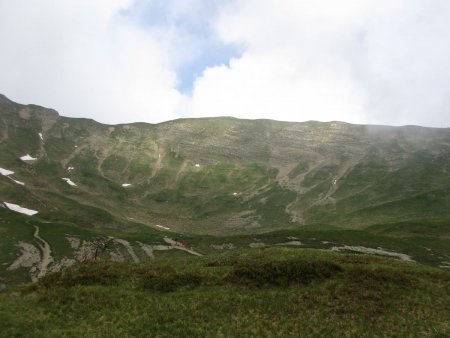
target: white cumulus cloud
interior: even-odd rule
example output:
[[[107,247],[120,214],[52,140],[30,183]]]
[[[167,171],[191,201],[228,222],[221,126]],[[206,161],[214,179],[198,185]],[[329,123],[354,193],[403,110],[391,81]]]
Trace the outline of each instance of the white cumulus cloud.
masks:
[[[215,28],[223,42],[241,45],[245,51],[242,57],[234,59],[228,64],[209,68],[196,80],[190,113],[194,116],[229,115],[252,118],[271,118],[294,121],[313,120],[340,120],[357,123],[414,124],[433,126],[450,126],[449,100],[450,84],[447,80],[450,75],[448,59],[450,55],[450,24],[447,19],[450,14],[450,2],[437,0],[425,1],[320,0],[269,0],[262,2],[255,0],[238,0],[223,8]]]
[[[0,53],[0,91],[16,101],[39,104],[54,108],[69,116],[90,117],[102,122],[113,123],[139,121],[148,121],[152,122],[179,117],[180,108],[186,98],[176,90],[177,76],[170,66],[166,51],[158,40],[147,31],[129,21],[119,13],[131,5],[131,1],[125,0],[57,0],[42,0],[37,3],[25,0],[0,1],[0,41],[2,41],[2,53]]]
[[[408,124],[443,127],[450,126],[450,21],[450,2],[446,0],[188,0],[40,0],[0,0],[0,39],[2,46],[0,57],[0,92],[19,102],[34,103],[54,108],[69,116],[90,117],[102,122],[113,123],[137,121],[158,122],[180,117],[229,116],[248,118],[265,118],[293,121],[318,120],[324,121],[337,120],[357,123]],[[221,46],[231,46],[240,52],[226,62],[212,66],[211,60],[220,60]],[[184,88],[195,77],[191,94],[182,93],[178,88]],[[207,59],[208,49],[214,57]]]

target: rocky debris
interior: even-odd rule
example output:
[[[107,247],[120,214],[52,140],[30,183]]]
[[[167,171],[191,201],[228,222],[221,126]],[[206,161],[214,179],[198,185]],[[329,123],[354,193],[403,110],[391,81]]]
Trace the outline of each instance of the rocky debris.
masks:
[[[139,263],[140,261],[138,257],[136,255],[133,248],[132,247],[129,242],[123,239],[119,239],[115,238],[113,240],[117,243],[118,243],[124,246],[128,253],[132,259],[134,263]]]
[[[77,250],[80,246],[81,242],[79,238],[70,236],[66,236],[67,241],[68,239],[69,244],[73,250]]]
[[[153,251],[153,247],[150,245],[139,242],[138,243],[141,247],[141,248],[149,258],[154,259],[155,257]]]
[[[261,218],[261,216],[256,213],[256,210],[247,210],[236,214],[225,221],[225,226],[229,228],[257,228],[261,226],[259,222]]]
[[[22,267],[26,268],[30,268],[38,264],[41,260],[40,253],[38,248],[32,244],[24,242],[20,242],[15,245],[20,248],[21,252],[19,257],[7,268],[8,271],[15,270]]]
[[[151,245],[151,247],[153,250],[160,251],[170,250],[175,248],[177,248],[171,245],[161,245],[157,244],[155,245]]]
[[[170,245],[152,244],[147,244],[139,242],[138,243],[146,254],[146,255],[152,259],[156,258],[154,257],[154,251],[161,251],[174,250],[172,249],[184,251],[197,256],[201,256],[203,255],[191,249],[189,249],[185,247],[181,243],[174,240],[166,236],[163,240]]]
[[[302,242],[298,241],[288,241],[290,242],[280,243],[279,243],[275,245],[282,246],[302,246],[303,244]]]
[[[59,262],[54,263],[48,270],[48,272],[57,272],[69,267],[76,263],[77,262],[73,259],[71,259],[64,257],[66,258],[62,258]]]
[[[110,252],[110,258],[112,261],[119,262],[125,262],[125,259],[121,252],[116,249],[117,250],[111,251]]]
[[[95,259],[95,254],[97,250],[97,248],[94,242],[90,241],[82,241],[82,243],[79,247],[74,253],[74,257],[76,261],[82,261],[91,260]]]
[[[167,243],[171,245],[180,245],[182,244],[168,237],[164,237],[163,240]]]
[[[215,250],[230,250],[235,248],[235,245],[232,243],[222,243],[224,244],[217,245],[211,244],[209,247]]]
[[[249,243],[249,247],[252,248],[262,248],[266,246],[263,242],[257,242],[255,243]]]
[[[334,251],[351,251],[370,254],[371,254],[394,257],[398,258],[404,261],[414,262],[414,261],[411,256],[402,253],[398,253],[384,250],[385,249],[380,248],[374,249],[376,248],[368,248],[360,246],[351,246],[343,245],[345,246],[337,247],[333,247],[329,250]]]

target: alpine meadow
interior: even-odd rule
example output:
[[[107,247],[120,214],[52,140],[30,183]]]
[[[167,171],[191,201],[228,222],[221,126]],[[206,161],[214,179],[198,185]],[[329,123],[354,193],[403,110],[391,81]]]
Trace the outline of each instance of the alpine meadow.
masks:
[[[88,119],[62,117],[54,110],[34,105],[21,105],[0,95],[0,266],[0,335],[6,337],[343,337],[394,336],[447,337],[450,329],[450,129],[412,126],[397,127],[329,122],[281,122],[273,120],[246,120],[229,117],[182,119],[155,124],[140,123],[107,125]]]

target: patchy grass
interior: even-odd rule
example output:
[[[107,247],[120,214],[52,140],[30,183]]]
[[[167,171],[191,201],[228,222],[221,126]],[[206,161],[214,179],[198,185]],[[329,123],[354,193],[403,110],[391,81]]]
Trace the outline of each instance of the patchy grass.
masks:
[[[444,337],[450,333],[450,274],[433,268],[372,256],[277,248],[261,250],[239,250],[209,257],[195,258],[183,261],[171,260],[150,265],[132,265],[103,262],[79,264],[61,273],[49,275],[37,283],[0,292],[0,330],[3,336],[54,337],[84,336],[107,337],[146,337],[150,336],[167,337],[271,337],[330,336],[336,337],[399,336]]]

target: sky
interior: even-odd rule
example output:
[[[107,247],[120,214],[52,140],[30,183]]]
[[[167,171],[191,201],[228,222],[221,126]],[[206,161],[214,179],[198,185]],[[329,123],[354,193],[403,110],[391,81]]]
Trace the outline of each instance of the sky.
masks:
[[[231,116],[242,118],[293,121],[341,121],[363,124],[418,125],[433,127],[450,127],[450,0],[132,0],[0,0],[0,92],[16,102],[36,104],[56,109],[61,115],[91,118],[103,123],[158,122],[187,117]]]

